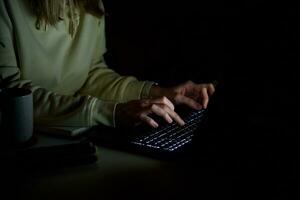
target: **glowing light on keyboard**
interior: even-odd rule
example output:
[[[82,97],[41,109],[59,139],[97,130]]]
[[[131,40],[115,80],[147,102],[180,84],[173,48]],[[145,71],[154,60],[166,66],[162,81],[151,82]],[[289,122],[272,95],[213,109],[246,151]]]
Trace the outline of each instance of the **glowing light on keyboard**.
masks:
[[[165,125],[155,129],[145,136],[139,137],[132,141],[133,144],[144,146],[151,148],[158,149],[162,149],[168,151],[173,151],[178,149],[186,144],[191,142],[198,124],[201,120],[204,113],[204,109],[200,111],[195,111],[189,114],[184,120],[187,123],[183,126],[180,126],[174,122],[170,124]]]

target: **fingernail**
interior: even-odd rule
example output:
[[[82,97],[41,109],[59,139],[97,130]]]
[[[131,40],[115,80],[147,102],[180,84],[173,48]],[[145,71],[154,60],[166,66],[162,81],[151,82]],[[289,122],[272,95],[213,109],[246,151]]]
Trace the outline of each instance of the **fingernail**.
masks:
[[[185,123],[182,119],[181,124],[183,127],[185,124]]]
[[[152,124],[154,128],[158,128],[159,125],[156,123],[154,123]]]

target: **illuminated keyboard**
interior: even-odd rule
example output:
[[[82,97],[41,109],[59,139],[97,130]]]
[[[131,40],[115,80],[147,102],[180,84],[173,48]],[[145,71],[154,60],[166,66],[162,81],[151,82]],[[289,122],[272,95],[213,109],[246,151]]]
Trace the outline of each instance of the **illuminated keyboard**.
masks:
[[[187,144],[191,142],[194,135],[194,132],[197,128],[199,123],[202,119],[205,110],[201,110],[199,111],[193,111],[183,118],[185,122],[185,126],[180,126],[175,122],[161,126],[155,129],[152,129],[149,133],[142,136],[139,136],[130,142],[136,145],[145,146],[150,148],[166,150],[167,151],[174,151]]]

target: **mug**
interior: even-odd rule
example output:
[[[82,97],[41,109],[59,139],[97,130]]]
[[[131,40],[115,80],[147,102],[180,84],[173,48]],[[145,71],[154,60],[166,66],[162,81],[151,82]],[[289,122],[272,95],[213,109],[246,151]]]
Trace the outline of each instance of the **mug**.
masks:
[[[23,145],[27,143],[32,139],[33,135],[33,104],[32,91],[28,89],[22,88],[8,88],[0,90],[0,100],[1,104],[0,109],[1,117],[0,115],[1,125],[1,132],[0,137],[1,145],[10,147],[19,146]]]

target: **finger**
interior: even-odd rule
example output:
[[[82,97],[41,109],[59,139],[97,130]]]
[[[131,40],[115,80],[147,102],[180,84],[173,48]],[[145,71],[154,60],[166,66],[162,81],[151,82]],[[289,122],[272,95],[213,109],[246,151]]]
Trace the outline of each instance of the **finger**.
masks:
[[[173,110],[167,110],[168,113],[171,118],[175,120],[178,124],[183,126],[184,124],[185,126],[185,123],[183,119]]]
[[[189,97],[179,94],[177,95],[176,95],[174,99],[175,99],[176,102],[180,104],[184,104],[194,109],[198,110],[202,109],[202,105],[193,99]]]
[[[147,115],[145,114],[141,114],[140,116],[140,120],[146,123],[151,126],[151,127],[156,128],[159,126],[157,122]]]
[[[169,106],[163,105],[153,105],[152,108],[153,113],[154,113],[164,118],[167,122],[172,123],[173,119],[174,120],[180,125],[184,125],[185,123],[177,113],[173,110],[168,107]]]
[[[215,88],[214,84],[208,84],[207,89],[207,91],[210,97],[215,91]]]
[[[163,109],[163,104],[161,107],[157,105],[153,104],[151,107],[151,111],[155,114],[165,119],[168,123],[172,123],[173,121],[171,117],[169,116],[168,111],[172,110],[167,106],[166,105]]]
[[[150,99],[149,102],[152,104],[164,104],[171,108],[173,110],[175,109],[174,104],[166,97],[165,96],[158,98],[154,99]]]
[[[207,88],[202,88],[201,93],[202,101],[202,105],[204,109],[206,109],[208,104],[209,98],[207,91]]]

